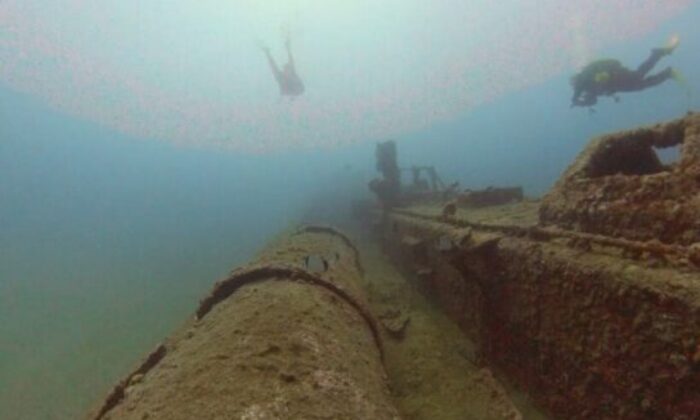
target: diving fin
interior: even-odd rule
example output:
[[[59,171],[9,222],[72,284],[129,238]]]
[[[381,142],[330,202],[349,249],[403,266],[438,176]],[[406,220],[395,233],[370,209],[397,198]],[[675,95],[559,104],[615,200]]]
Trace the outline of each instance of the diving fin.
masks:
[[[678,34],[674,34],[669,40],[666,46],[667,49],[671,52],[675,50],[678,46],[680,42],[680,37]]]
[[[687,82],[686,79],[681,72],[675,69],[671,69],[671,78],[675,81],[682,86],[687,86]]]
[[[678,84],[686,94],[688,101],[688,106],[690,109],[693,95],[693,90],[683,75],[678,70],[672,69],[671,72],[671,78],[678,83]]]
[[[657,49],[664,55],[669,55],[673,53],[680,43],[680,39],[679,35],[675,34],[669,38],[669,39],[667,43],[664,47]]]
[[[654,48],[652,51],[662,57],[666,55],[671,55],[676,49],[681,42],[681,38],[677,35],[672,35],[668,40],[665,46],[658,48]]]

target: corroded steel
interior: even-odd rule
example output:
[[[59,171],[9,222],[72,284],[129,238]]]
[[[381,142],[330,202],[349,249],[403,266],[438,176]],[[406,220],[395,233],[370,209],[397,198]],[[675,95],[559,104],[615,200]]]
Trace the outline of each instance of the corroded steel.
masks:
[[[436,296],[442,307],[480,347],[483,357],[525,389],[557,418],[696,418],[700,413],[700,275],[692,265],[674,266],[675,256],[645,252],[644,243],[573,232],[521,227],[480,229],[481,223],[470,224],[460,216],[461,223],[441,220],[435,216],[409,216],[404,212],[389,215],[382,230],[386,249],[403,267],[416,271],[423,286]],[[445,250],[435,238],[451,236],[446,232],[451,225],[457,236],[469,224],[472,234],[457,246]],[[629,253],[630,246],[640,252]],[[490,246],[477,246],[486,241]]]
[[[383,353],[380,335],[375,320],[363,305],[357,301],[342,288],[330,281],[326,280],[321,276],[313,274],[307,271],[294,266],[276,265],[267,264],[259,267],[247,267],[237,270],[225,279],[218,282],[210,295],[201,301],[195,315],[197,320],[201,320],[204,316],[212,310],[215,305],[225,300],[243,286],[256,282],[278,280],[299,282],[306,283],[326,289],[346,302],[361,314],[371,331],[381,357]]]
[[[331,228],[306,227],[276,240],[249,265],[236,270],[215,285],[211,293],[201,301],[194,319],[165,341],[133,372],[120,382],[91,417],[96,419],[287,418],[357,418],[398,419],[398,414],[391,401],[382,362],[382,344],[376,324],[366,305],[366,298],[360,286],[361,271],[357,252],[345,235]]]
[[[623,251],[625,257],[638,260],[651,258],[666,266],[687,269],[697,269],[700,265],[700,245],[687,246],[674,244],[666,244],[654,239],[644,241],[628,239],[564,229],[552,226],[526,226],[479,222],[456,218],[447,218],[430,213],[424,213],[408,210],[394,209],[392,213],[396,216],[406,216],[414,219],[414,227],[421,226],[417,221],[426,221],[441,224],[432,226],[433,232],[443,232],[443,235],[463,235],[464,230],[472,228],[481,232],[488,232],[519,237],[527,237],[534,240],[554,240],[558,239],[567,240],[570,247],[581,249],[591,249],[594,245],[599,245],[598,251],[602,253],[607,252],[616,255]]]
[[[700,169],[700,114],[691,114],[682,119],[650,127],[617,133],[594,139],[569,168],[549,194],[544,197],[540,213],[543,224],[554,225],[566,229],[642,241],[656,240],[668,244],[692,245],[700,242]],[[654,151],[654,148],[680,147],[680,157],[677,162],[670,165],[663,165]]]
[[[700,115],[692,114],[680,120],[594,139],[542,202],[531,200],[516,204],[475,209],[455,208],[445,213],[445,203],[415,203],[381,212],[379,228],[386,252],[404,267],[413,270],[422,289],[428,289],[444,309],[479,346],[479,355],[511,379],[556,418],[579,419],[655,418],[700,419],[700,200]],[[662,165],[653,148],[681,145],[681,155],[677,163]]]

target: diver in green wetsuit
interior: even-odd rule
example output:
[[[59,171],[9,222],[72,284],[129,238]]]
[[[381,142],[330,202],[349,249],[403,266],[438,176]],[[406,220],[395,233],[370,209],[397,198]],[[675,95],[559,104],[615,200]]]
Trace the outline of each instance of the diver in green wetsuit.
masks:
[[[653,67],[664,57],[671,54],[679,44],[679,37],[672,37],[667,46],[653,49],[649,57],[634,71],[626,68],[618,60],[610,59],[599,60],[591,63],[571,79],[571,83],[574,90],[571,106],[590,107],[596,104],[599,96],[613,96],[617,102],[616,93],[639,91],[658,85],[672,78],[678,80],[681,76],[671,66],[656,74],[648,76]]]

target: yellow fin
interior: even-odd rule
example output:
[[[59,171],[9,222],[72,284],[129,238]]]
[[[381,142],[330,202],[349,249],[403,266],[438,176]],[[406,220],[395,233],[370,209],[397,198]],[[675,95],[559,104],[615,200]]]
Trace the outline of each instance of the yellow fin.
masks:
[[[675,50],[678,46],[680,42],[680,36],[677,34],[675,34],[670,37],[668,42],[665,48],[669,51],[669,53]]]

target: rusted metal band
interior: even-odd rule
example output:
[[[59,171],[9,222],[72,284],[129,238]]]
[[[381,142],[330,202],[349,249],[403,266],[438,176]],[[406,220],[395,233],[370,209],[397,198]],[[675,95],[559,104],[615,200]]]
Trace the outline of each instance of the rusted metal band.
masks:
[[[139,374],[144,375],[161,361],[166,354],[167,350],[164,344],[160,344],[155,350],[151,352],[139,367],[116,385],[107,397],[103,405],[95,416],[95,420],[99,420],[107,413],[119,404],[124,398],[126,389],[134,377]]]
[[[282,265],[266,265],[236,270],[227,278],[218,282],[210,294],[201,301],[196,313],[196,319],[200,320],[212,310],[214,306],[229,297],[243,286],[256,282],[269,280],[302,282],[326,289],[346,302],[358,312],[369,327],[380,355],[380,360],[384,360],[383,346],[376,322],[368,310],[344,290],[336,285],[322,278],[297,267]],[[141,374],[145,374],[162,360],[168,351],[164,344],[160,344],[145,360],[139,367],[116,385],[107,397],[94,419],[99,420],[123,400],[125,392],[134,376]]]
[[[381,360],[384,359],[382,342],[376,322],[368,310],[353,297],[340,287],[320,277],[298,267],[274,264],[240,269],[235,271],[227,278],[218,282],[210,294],[201,301],[196,313],[196,319],[200,320],[217,304],[229,297],[244,285],[256,282],[269,280],[302,282],[324,288],[342,299],[353,307],[364,319],[371,331],[376,345],[379,351]]]
[[[305,225],[298,228],[294,235],[305,233],[321,233],[330,234],[335,236],[341,239],[348,247],[352,249],[355,257],[356,264],[361,274],[364,275],[364,269],[361,263],[360,255],[358,250],[353,243],[347,236],[347,235],[335,228],[330,226],[312,225]]]
[[[333,228],[318,226],[304,226],[278,243],[278,247],[271,246],[263,253],[258,261],[235,270],[215,283],[196,308],[194,319],[187,324],[187,330],[183,330],[164,342],[143,361],[140,366],[120,381],[91,413],[92,419],[99,420],[113,416],[129,417],[133,396],[136,406],[149,407],[149,403],[138,399],[138,395],[132,393],[132,389],[138,389],[142,380],[147,388],[151,382],[157,383],[160,378],[156,373],[165,368],[168,358],[178,354],[180,342],[191,339],[207,344],[212,344],[219,340],[236,340],[234,336],[219,337],[209,334],[208,328],[198,329],[200,322],[221,302],[230,302],[217,309],[232,315],[232,320],[215,316],[200,323],[203,327],[229,321],[254,328],[246,320],[235,316],[241,307],[254,312],[254,306],[246,306],[251,302],[243,302],[239,309],[235,293],[247,285],[263,289],[271,293],[281,290],[284,294],[290,287],[292,292],[319,297],[331,320],[356,330],[357,334],[345,336],[342,329],[332,332],[328,345],[332,345],[336,338],[358,350],[347,355],[335,354],[327,360],[309,362],[324,365],[338,363],[347,357],[355,362],[363,360],[362,354],[370,354],[370,361],[358,371],[380,368],[373,380],[380,387],[385,386],[381,366],[385,360],[380,328],[368,308],[359,284],[361,269],[358,251],[347,236]],[[300,256],[315,256],[314,252],[320,253],[327,274],[314,272],[308,258],[304,265],[297,261]],[[335,252],[337,258],[342,258],[342,265],[330,267],[322,255]],[[291,308],[277,304],[274,315],[284,315]],[[320,322],[310,328],[325,332],[326,323]],[[372,340],[378,352],[378,359],[372,349]],[[157,394],[163,384],[150,390]],[[266,341],[266,335],[254,336]],[[274,332],[283,335],[287,334],[285,330]],[[237,357],[247,357],[243,354],[234,352]],[[371,339],[366,328],[361,324],[366,324],[371,334]],[[300,309],[290,300],[294,310]]]

